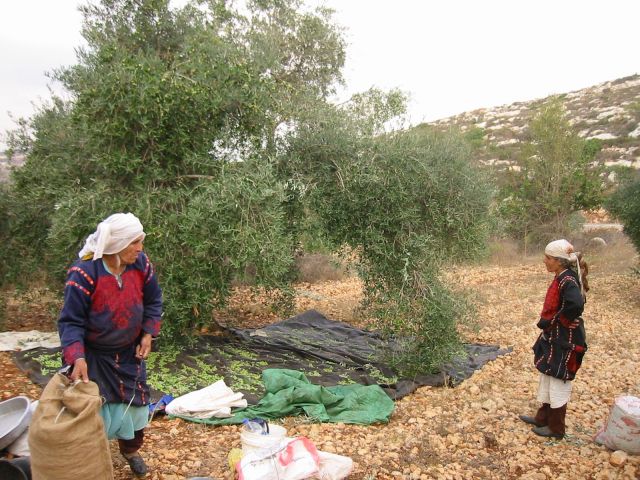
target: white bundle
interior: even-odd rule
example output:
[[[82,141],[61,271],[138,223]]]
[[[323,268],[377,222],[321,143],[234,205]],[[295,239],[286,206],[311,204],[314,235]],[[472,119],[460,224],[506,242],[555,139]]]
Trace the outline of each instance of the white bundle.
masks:
[[[247,408],[247,402],[242,393],[235,393],[225,384],[224,380],[220,380],[211,385],[196,391],[188,393],[173,400],[166,407],[165,412],[171,415],[177,415],[203,419],[212,417],[223,418],[231,417],[231,408]]]

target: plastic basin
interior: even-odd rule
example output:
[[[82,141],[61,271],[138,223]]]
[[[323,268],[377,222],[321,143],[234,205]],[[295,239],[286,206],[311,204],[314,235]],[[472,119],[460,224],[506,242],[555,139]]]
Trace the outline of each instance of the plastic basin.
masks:
[[[19,396],[0,402],[0,450],[5,448],[13,443],[26,429],[29,425],[32,413],[30,406],[30,401],[27,397]]]

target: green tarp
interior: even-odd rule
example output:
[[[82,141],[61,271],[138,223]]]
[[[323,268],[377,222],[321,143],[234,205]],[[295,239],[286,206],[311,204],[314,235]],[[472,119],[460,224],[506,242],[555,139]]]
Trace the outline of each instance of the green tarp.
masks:
[[[294,416],[305,414],[317,422],[349,423],[366,425],[388,421],[394,409],[394,403],[380,386],[374,385],[365,386],[357,384],[343,385],[327,387],[311,384],[303,373],[294,370],[280,369],[264,369],[262,377],[266,393],[257,405],[236,411],[233,417],[227,418],[196,419],[182,416],[180,418],[200,423],[219,425],[240,424],[244,418],[254,418],[273,419],[288,416]]]

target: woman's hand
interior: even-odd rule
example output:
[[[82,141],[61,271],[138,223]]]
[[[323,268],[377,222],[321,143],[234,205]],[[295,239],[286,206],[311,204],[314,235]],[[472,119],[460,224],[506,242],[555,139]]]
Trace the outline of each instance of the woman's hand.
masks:
[[[151,351],[152,338],[151,334],[145,333],[142,337],[140,343],[136,348],[136,358],[141,359],[146,359]]]
[[[71,380],[75,381],[80,380],[85,383],[89,383],[88,369],[86,361],[84,358],[79,358],[74,362],[73,369],[70,375]]]

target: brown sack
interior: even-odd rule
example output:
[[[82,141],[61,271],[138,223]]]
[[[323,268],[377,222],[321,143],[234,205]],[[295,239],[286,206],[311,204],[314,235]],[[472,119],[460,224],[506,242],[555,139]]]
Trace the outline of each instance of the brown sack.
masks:
[[[49,382],[43,392],[29,427],[29,445],[31,457],[32,480],[76,480],[80,479],[113,480],[113,470],[108,442],[100,412],[102,402],[97,384],[93,382],[73,384],[64,375],[56,374]]]

